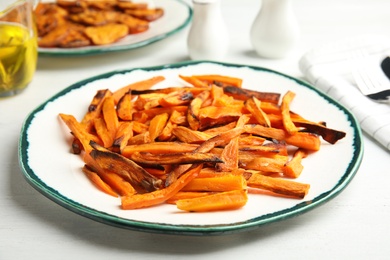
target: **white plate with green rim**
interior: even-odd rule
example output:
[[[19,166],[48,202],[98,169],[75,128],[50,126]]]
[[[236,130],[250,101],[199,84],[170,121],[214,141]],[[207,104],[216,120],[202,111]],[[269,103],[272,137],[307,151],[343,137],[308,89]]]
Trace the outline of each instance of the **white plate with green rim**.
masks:
[[[203,61],[197,61],[110,72],[83,80],[70,86],[57,94],[35,109],[26,119],[21,132],[19,147],[20,164],[26,179],[30,184],[44,195],[64,207],[85,217],[104,223],[124,228],[150,232],[195,235],[216,235],[249,230],[265,224],[296,216],[322,205],[340,193],[353,178],[361,163],[363,152],[362,136],[357,121],[349,111],[337,102],[315,88],[300,80],[275,71],[259,67]],[[304,170],[297,180],[311,185],[309,192],[302,200],[254,194],[249,194],[248,204],[239,210],[200,213],[189,213],[180,211],[173,205],[165,204],[138,210],[121,210],[120,199],[107,195],[93,186],[80,170],[84,164],[80,157],[69,152],[71,136],[68,129],[58,117],[59,113],[72,114],[80,121],[97,90],[109,87],[113,91],[130,83],[160,75],[167,79],[157,84],[156,88],[183,85],[184,83],[177,75],[205,74],[220,74],[243,78],[243,88],[253,89],[284,94],[288,89],[296,93],[291,109],[309,120],[326,122],[328,127],[346,132],[346,137],[333,145],[323,142],[320,150],[304,159]]]
[[[155,3],[155,7],[161,7],[164,11],[164,15],[156,21],[150,23],[150,28],[146,31],[141,33],[129,35],[115,43],[107,45],[81,47],[75,48],[47,48],[39,47],[38,51],[40,55],[49,56],[73,56],[90,55],[110,52],[130,50],[142,47],[164,39],[179,32],[187,26],[191,22],[193,13],[191,7],[186,3],[181,0],[160,0]]]

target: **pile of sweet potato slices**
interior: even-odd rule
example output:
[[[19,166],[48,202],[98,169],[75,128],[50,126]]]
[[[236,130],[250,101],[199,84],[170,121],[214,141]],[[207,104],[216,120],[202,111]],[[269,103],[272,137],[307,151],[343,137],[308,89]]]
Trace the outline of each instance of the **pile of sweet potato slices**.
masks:
[[[56,2],[50,3],[39,3],[35,10],[37,29],[39,39],[37,44],[41,47],[50,48],[50,47],[69,48],[83,47],[94,45],[105,45],[114,43],[130,34],[134,34],[143,32],[149,29],[150,23],[158,19],[163,16],[164,12],[163,8],[151,8],[145,3],[134,3],[130,1],[116,0],[57,0]]]
[[[242,88],[242,79],[221,75],[178,75],[184,86],[176,87],[150,89],[165,79],[162,75],[134,83],[114,91],[107,89],[99,90],[93,98],[84,117],[79,122],[74,116],[67,114],[60,114],[61,119],[69,128],[74,137],[72,144],[73,152],[82,155],[85,163],[83,170],[96,186],[110,195],[121,197],[121,208],[128,209],[148,207],[163,203],[176,204],[179,209],[190,211],[205,211],[234,209],[244,206],[248,200],[247,193],[251,192],[284,197],[302,199],[308,193],[310,185],[293,180],[301,175],[303,168],[302,159],[319,150],[323,142],[334,144],[345,136],[344,132],[328,128],[324,122],[312,122],[295,113],[290,108],[296,93],[288,91],[284,94],[254,91]]]

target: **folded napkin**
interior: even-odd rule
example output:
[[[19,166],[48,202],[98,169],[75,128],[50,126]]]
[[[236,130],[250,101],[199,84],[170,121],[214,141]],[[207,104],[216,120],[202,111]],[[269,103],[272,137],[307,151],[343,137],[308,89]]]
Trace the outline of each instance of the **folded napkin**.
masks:
[[[352,73],[354,60],[359,53],[363,53],[373,59],[377,60],[378,69],[380,69],[380,61],[390,54],[390,39],[384,36],[372,35],[365,35],[333,42],[314,49],[303,55],[299,62],[300,69],[310,83],[336,100],[351,111],[358,120],[363,131],[372,137],[387,149],[390,150],[390,104],[379,103],[363,95],[354,82]]]

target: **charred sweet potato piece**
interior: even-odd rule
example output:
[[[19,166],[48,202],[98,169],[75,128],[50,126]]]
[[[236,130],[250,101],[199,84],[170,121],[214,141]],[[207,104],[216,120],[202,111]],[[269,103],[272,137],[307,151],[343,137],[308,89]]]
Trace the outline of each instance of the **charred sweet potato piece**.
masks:
[[[277,104],[279,103],[280,95],[279,93],[261,92],[240,88],[230,86],[226,86],[222,88],[224,89],[224,93],[235,98],[239,100],[244,100],[244,101],[253,96],[262,101],[268,102],[270,103]]]
[[[309,132],[320,135],[324,140],[332,144],[334,144],[338,141],[346,136],[345,132],[329,128],[321,124],[312,122],[306,120],[298,119],[293,119],[294,124],[297,126],[306,128],[308,132]]]
[[[93,149],[90,153],[91,157],[100,168],[113,172],[119,175],[131,184],[137,191],[141,193],[148,192],[161,188],[162,183],[161,180],[148,173],[147,171],[132,161],[114,152],[112,152],[106,149],[103,149],[96,144],[92,143]]]

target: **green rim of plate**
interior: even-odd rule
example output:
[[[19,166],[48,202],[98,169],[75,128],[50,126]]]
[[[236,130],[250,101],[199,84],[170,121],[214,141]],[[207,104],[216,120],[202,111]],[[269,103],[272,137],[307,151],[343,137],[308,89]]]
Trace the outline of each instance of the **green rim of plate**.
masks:
[[[31,112],[26,119],[21,130],[19,145],[19,162],[25,178],[31,185],[45,196],[66,208],[76,213],[99,222],[122,228],[140,231],[170,234],[193,235],[219,235],[226,234],[253,229],[263,225],[300,215],[321,205],[333,198],[337,195],[348,185],[355,175],[361,163],[363,155],[363,146],[361,130],[355,117],[344,107],[321,91],[303,81],[270,69],[260,67],[209,61],[188,61],[179,63],[151,67],[137,68],[126,70],[114,71],[92,77],[79,82],[72,85],[58,93]],[[274,73],[292,80],[300,85],[312,90],[342,111],[346,116],[353,130],[353,142],[352,144],[354,149],[351,160],[345,172],[343,173],[338,182],[333,188],[317,196],[313,199],[309,201],[305,201],[289,208],[260,216],[246,221],[219,225],[180,225],[153,223],[131,220],[111,215],[83,205],[64,196],[51,187],[47,186],[34,172],[29,166],[28,159],[28,151],[29,147],[28,136],[29,127],[36,114],[44,109],[47,104],[54,101],[69,92],[75,89],[81,88],[88,83],[97,80],[111,77],[115,74],[124,74],[136,70],[152,71],[166,69],[172,69],[196,65],[202,63],[209,63],[229,67],[246,67],[253,70]]]
[[[60,51],[56,52],[47,48],[38,48],[38,52],[40,56],[86,56],[91,55],[102,54],[111,52],[115,52],[131,50],[146,46],[162,40],[179,32],[189,25],[192,19],[193,15],[193,10],[188,4],[181,0],[171,0],[182,4],[186,9],[188,15],[184,22],[180,24],[175,28],[167,32],[163,33],[157,35],[142,41],[125,45],[112,45],[104,46],[93,48],[78,48],[60,49]]]

